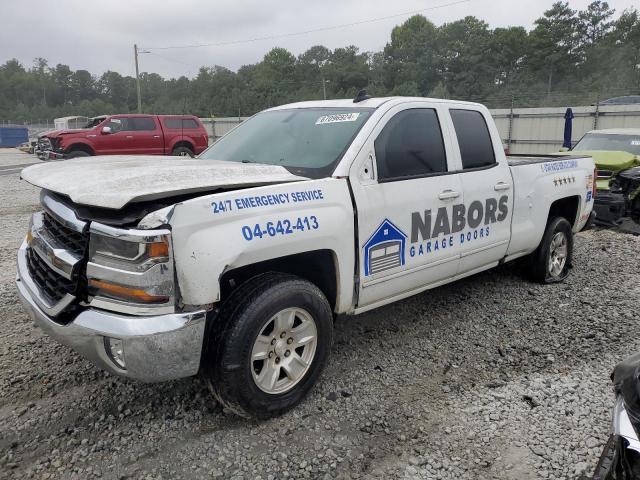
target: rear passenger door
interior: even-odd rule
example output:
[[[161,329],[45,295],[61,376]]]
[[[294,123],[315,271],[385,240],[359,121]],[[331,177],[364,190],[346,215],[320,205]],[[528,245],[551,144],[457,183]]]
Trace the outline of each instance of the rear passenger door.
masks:
[[[454,232],[450,219],[456,204],[463,203],[463,193],[458,166],[448,153],[452,149],[450,128],[439,119],[448,113],[440,107],[426,102],[413,102],[396,106],[384,115],[362,148],[352,167],[350,179],[357,210],[359,263],[359,291],[358,308],[373,307],[394,297],[398,298],[435,284],[455,275],[458,268],[459,252],[452,243]]]
[[[162,131],[159,126],[155,117],[151,116],[136,116],[129,119],[133,126],[133,141],[135,153],[150,155],[159,155],[164,154],[164,143]]]
[[[492,120],[487,112],[481,112],[475,107],[457,107],[449,111],[456,139],[455,145],[458,151],[462,168],[460,176],[465,197],[464,205],[465,213],[465,228],[457,234],[456,242],[460,245],[460,274],[464,274],[496,265],[506,254],[511,234],[511,226],[513,190],[511,173],[502,149],[496,150],[501,143],[496,130],[494,139],[488,126]]]

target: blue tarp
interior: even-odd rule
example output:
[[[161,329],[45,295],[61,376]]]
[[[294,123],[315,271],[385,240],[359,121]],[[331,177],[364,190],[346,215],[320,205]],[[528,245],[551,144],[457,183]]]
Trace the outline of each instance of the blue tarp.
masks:
[[[7,148],[16,147],[23,143],[28,142],[28,131],[27,127],[14,126],[10,127],[4,127],[0,126],[0,148]]]

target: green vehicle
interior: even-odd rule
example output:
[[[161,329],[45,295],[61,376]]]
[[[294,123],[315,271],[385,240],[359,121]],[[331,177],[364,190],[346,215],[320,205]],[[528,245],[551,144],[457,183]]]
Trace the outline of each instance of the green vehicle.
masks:
[[[598,223],[615,224],[624,216],[629,216],[638,222],[640,217],[640,128],[620,128],[589,131],[584,135],[572,149],[576,154],[593,156],[598,172],[596,182],[597,192],[594,205]]]

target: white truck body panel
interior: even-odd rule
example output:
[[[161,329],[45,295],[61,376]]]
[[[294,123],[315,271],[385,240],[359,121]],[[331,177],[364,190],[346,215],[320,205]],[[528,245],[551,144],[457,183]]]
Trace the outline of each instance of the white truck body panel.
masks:
[[[333,253],[337,275],[337,310],[345,312],[351,308],[355,259],[353,246],[354,230],[353,209],[346,179],[324,179],[261,187],[220,193],[197,198],[176,205],[170,218],[173,233],[177,275],[184,303],[192,305],[210,304],[220,300],[219,278],[226,271],[243,266],[298,253],[320,250],[329,250]]]

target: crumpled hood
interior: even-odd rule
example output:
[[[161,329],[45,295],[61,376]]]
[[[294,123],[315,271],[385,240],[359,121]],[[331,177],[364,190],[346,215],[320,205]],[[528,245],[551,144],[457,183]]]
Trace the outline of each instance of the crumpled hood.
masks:
[[[44,136],[51,138],[56,137],[73,134],[83,133],[92,129],[84,129],[78,128],[80,129],[74,129],[54,130],[46,133]]]
[[[597,168],[602,169],[611,170],[615,172],[629,168],[640,164],[637,156],[631,153],[623,151],[579,151],[575,150],[570,152],[582,155],[587,155],[592,157]]]
[[[256,186],[307,180],[307,178],[294,175],[287,171],[284,167],[278,166],[195,159],[172,156],[100,156],[89,158],[85,157],[58,162],[49,162],[28,167],[21,172],[21,178],[38,187],[68,196],[75,203],[84,205],[114,209],[119,209],[131,202],[154,200],[194,192],[225,188]]]

